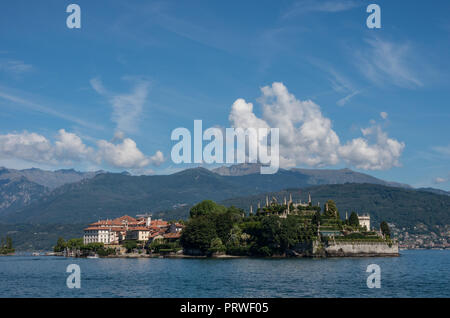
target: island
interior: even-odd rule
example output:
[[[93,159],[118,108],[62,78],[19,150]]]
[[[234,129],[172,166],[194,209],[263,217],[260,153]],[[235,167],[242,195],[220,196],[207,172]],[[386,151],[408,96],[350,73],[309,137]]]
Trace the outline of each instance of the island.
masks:
[[[255,212],[251,205],[248,211],[232,206],[226,207],[209,200],[202,201],[190,209],[190,218],[186,221],[176,221],[152,220],[151,215],[139,215],[134,218],[127,215],[115,219],[99,220],[85,229],[83,238],[65,241],[60,237],[53,251],[67,256],[108,257],[350,257],[398,256],[398,242],[392,238],[388,223],[383,220],[377,229],[371,228],[370,215],[360,215],[354,211],[342,218],[334,201],[328,200],[321,208],[320,203],[313,205],[310,194],[307,202],[293,201],[291,196],[282,200],[267,197],[264,206],[259,201]]]

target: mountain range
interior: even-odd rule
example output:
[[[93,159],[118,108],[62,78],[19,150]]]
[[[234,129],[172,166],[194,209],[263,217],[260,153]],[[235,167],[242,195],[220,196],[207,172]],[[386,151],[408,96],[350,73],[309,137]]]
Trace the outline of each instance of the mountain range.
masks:
[[[104,173],[104,171],[88,172],[79,172],[72,169],[64,170],[48,171],[34,168],[21,170],[11,169],[0,167],[0,215],[12,211],[19,209],[28,205],[40,198],[48,194],[53,190],[60,186],[70,183],[78,182],[84,179],[91,178],[99,174]]]
[[[319,185],[341,184],[352,183],[377,185],[419,192],[406,185],[386,181],[348,169],[333,170],[301,169],[282,170],[272,175],[264,175],[255,172],[260,166],[247,164],[216,169],[212,171],[202,168],[187,169],[170,175],[134,176],[125,173],[107,173],[103,171],[84,173],[72,170],[44,171],[38,169],[16,170],[2,169],[0,175],[0,223],[37,223],[41,224],[54,223],[62,224],[73,223],[88,223],[99,219],[116,217],[127,213],[132,214],[151,212],[167,216],[172,211],[180,211],[204,199],[220,201],[238,197],[250,196],[293,188],[299,189]],[[444,190],[424,189],[437,195],[444,194]],[[55,184],[62,184],[57,188]]]
[[[24,178],[31,182],[38,184],[47,188],[51,190],[68,183],[72,183],[80,181],[84,179],[91,178],[99,174],[107,172],[102,170],[93,172],[80,172],[73,169],[62,169],[54,171],[48,171],[35,168],[19,170],[0,167],[0,180],[4,180],[8,179],[13,180],[15,179]]]
[[[366,174],[353,171],[350,169],[305,169],[293,168],[289,170],[281,169],[279,171],[284,172],[299,173],[307,177],[307,182],[309,185],[332,184],[355,183],[365,183],[378,184],[397,187],[412,188],[410,185],[395,182],[385,181]],[[256,174],[260,173],[261,164],[254,164],[245,163],[229,166],[224,166],[211,170],[214,172],[223,176],[240,176]]]
[[[260,175],[258,166],[246,165],[239,165],[211,170],[200,168],[187,169],[170,175],[135,176],[126,173],[112,173],[101,171],[84,173],[71,170],[44,171],[37,169],[17,170],[0,168],[0,236],[11,235],[15,241],[20,240],[20,248],[50,248],[56,236],[77,233],[82,236],[82,226],[101,219],[112,218],[126,214],[133,215],[150,211],[156,217],[171,219],[187,218],[191,206],[207,198],[227,205],[234,205],[248,210],[250,203],[255,209],[258,201],[263,202],[265,195],[275,195],[280,199],[291,192],[295,200],[306,200],[308,191],[312,193],[315,204],[331,199],[335,200],[342,211],[370,212],[375,223],[383,219],[401,226],[413,227],[420,222],[432,226],[442,224],[449,224],[450,196],[447,191],[436,189],[413,189],[412,187],[375,178],[369,175],[347,169],[333,170],[302,169],[280,170],[274,175]]]

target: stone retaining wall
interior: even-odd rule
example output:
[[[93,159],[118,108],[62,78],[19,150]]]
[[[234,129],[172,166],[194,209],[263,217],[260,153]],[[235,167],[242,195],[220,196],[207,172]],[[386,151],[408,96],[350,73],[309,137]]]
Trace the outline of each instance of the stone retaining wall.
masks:
[[[334,242],[329,244],[324,247],[326,255],[331,257],[336,256],[342,257],[349,256],[399,256],[398,246],[398,242],[393,242],[390,247],[387,243],[379,242]]]

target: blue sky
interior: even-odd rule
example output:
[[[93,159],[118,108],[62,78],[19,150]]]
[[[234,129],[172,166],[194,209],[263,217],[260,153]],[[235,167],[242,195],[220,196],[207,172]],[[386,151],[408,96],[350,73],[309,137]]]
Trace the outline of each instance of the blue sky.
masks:
[[[450,190],[449,94],[450,76],[450,3],[446,1],[376,1],[381,8],[382,29],[368,29],[366,8],[370,1],[332,0],[320,1],[69,1],[56,0],[26,1],[17,0],[3,5],[0,11],[0,165],[12,168],[42,167],[47,169],[72,168],[83,170],[103,169],[114,171],[130,170],[134,173],[170,173],[186,166],[175,165],[170,158],[172,130],[178,127],[193,129],[193,119],[202,119],[204,127],[231,127],[239,121],[257,118],[269,124],[286,121],[295,128],[294,134],[281,139],[281,152],[286,158],[287,167],[351,168],[385,179],[420,186],[430,186]],[[65,7],[76,2],[81,8],[82,29],[67,29]],[[287,114],[296,113],[296,107],[312,114],[309,119],[322,129],[315,129]],[[245,99],[241,113],[233,106],[238,99]],[[287,96],[291,99],[287,104],[282,101]],[[303,140],[306,135],[311,138],[308,143]]]

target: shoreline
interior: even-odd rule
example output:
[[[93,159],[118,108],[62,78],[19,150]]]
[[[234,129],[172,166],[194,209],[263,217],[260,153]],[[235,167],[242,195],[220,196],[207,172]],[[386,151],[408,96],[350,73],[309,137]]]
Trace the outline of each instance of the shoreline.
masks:
[[[118,255],[100,256],[92,259],[106,259],[121,258],[125,259],[150,258],[159,258],[182,259],[243,259],[247,258],[256,259],[307,259],[348,258],[379,257],[399,257],[401,253],[395,254],[389,253],[391,254],[359,253],[353,253],[355,254],[337,255],[332,255],[324,256],[320,255],[306,256],[289,256],[277,255],[265,257],[263,256],[255,256],[223,255],[216,255],[212,256],[202,255],[173,254],[162,255],[158,254],[130,254]],[[40,255],[43,256],[54,256],[70,258],[81,258],[90,259],[84,256],[82,257],[71,256],[57,255]]]
[[[288,257],[281,255],[276,255],[268,257],[250,256],[228,255],[216,255],[212,256],[200,255],[176,254],[167,254],[163,255],[154,253],[155,254],[127,254],[103,256],[99,256],[99,258],[183,258],[190,259],[188,258],[197,259],[205,258],[216,259],[250,258],[270,258],[274,259],[285,258],[328,258],[363,257],[396,257],[400,256],[400,252],[405,251],[443,251],[450,250],[450,249],[434,248],[417,248],[411,249],[399,248],[399,253],[395,254],[383,253],[385,254],[367,253],[358,253],[341,255],[313,256],[296,256]],[[64,255],[51,253],[47,255],[43,252],[39,255],[31,255],[32,251],[26,251],[22,252],[17,252],[13,254],[0,254],[0,256],[53,256],[64,257]],[[68,256],[66,257],[81,258],[87,258],[83,257]]]

